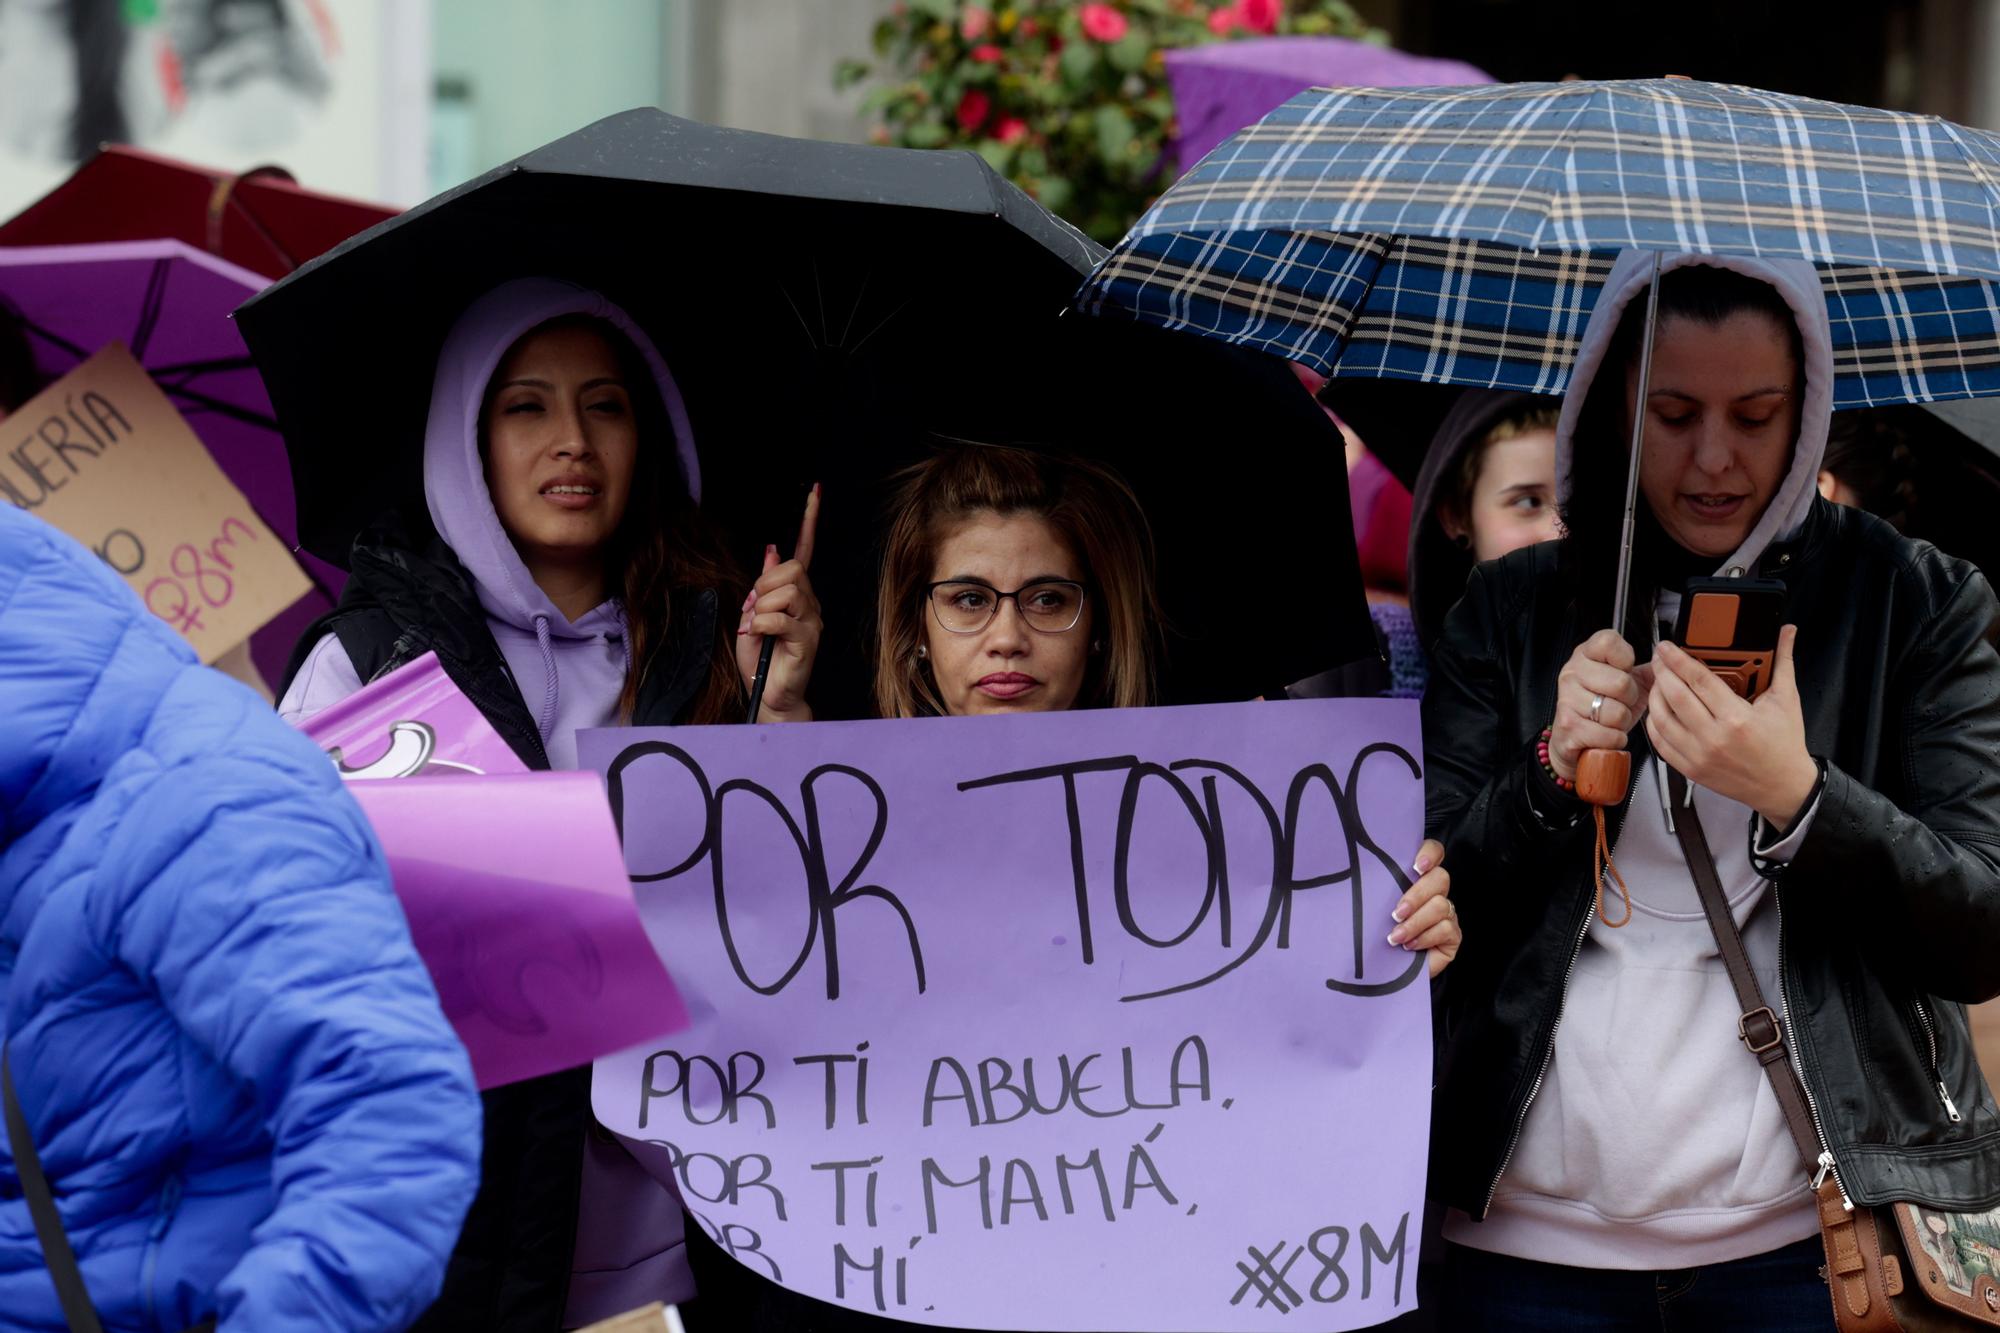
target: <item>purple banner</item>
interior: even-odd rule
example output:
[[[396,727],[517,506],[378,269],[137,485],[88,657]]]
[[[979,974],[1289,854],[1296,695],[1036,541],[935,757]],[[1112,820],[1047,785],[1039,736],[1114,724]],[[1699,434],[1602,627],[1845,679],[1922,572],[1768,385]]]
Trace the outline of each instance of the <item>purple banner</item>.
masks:
[[[593,774],[531,772],[428,653],[319,713],[301,728],[329,753],[382,843],[411,933],[483,1089],[585,1064],[605,1053],[685,1027],[687,1011],[640,924],[599,779]]]
[[[743,1264],[798,1291],[851,1308],[947,1327],[1073,1330],[1351,1329],[1414,1307],[1431,1067],[1425,960],[1385,942],[1422,833],[1417,706],[1380,700],[1324,700],[988,718],[586,732],[580,760],[605,775],[645,926],[689,1003],[691,1029],[597,1061],[594,1110],[656,1175],[674,1181],[700,1224]]]
[[[598,778],[588,773],[531,773],[520,775],[349,783],[385,850],[414,942],[434,980],[444,1012],[468,1051],[481,1090],[584,1064],[604,1053],[685,1027],[687,1010],[638,925]]]

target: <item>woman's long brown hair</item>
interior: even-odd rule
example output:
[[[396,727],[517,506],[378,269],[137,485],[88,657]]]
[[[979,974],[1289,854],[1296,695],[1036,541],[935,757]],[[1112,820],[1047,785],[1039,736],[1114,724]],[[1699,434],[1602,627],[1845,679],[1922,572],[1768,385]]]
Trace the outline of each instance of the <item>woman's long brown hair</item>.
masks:
[[[731,590],[745,584],[718,530],[691,498],[677,466],[678,444],[650,365],[625,333],[600,318],[578,315],[558,318],[538,326],[523,338],[552,329],[584,328],[602,337],[613,352],[634,411],[639,445],[632,489],[623,520],[606,551],[605,585],[618,591],[624,610],[631,664],[619,696],[619,716],[628,723],[634,718],[641,689],[670,633],[677,604],[712,589],[718,604],[705,678],[695,697],[687,720],[698,724],[740,721],[747,702],[735,661]]]
[[[924,640],[925,586],[933,577],[935,554],[951,528],[974,513],[1029,514],[1046,520],[1082,565],[1095,634],[1104,646],[1092,655],[1078,706],[1138,707],[1154,702],[1162,619],[1155,591],[1153,542],[1144,514],[1129,486],[1111,470],[1088,460],[1027,448],[956,441],[897,475],[878,593],[875,695],[879,713],[887,718],[945,714],[927,663],[916,654]]]

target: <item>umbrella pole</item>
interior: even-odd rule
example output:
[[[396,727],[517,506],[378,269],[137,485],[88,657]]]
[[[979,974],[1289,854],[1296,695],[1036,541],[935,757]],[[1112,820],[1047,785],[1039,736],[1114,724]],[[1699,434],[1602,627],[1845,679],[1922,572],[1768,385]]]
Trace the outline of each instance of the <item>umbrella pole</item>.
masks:
[[[776,641],[775,637],[765,636],[761,643],[758,662],[751,685],[745,722],[754,724],[758,721],[770,666],[773,658]]]
[[[1662,262],[1661,254],[1655,251],[1653,258],[1641,355],[1637,402],[1632,430],[1623,508],[1620,549],[1616,577],[1611,629],[1623,635],[1630,592],[1629,583],[1634,544],[1636,508],[1651,366],[1654,352]]]
[[[1590,749],[1579,755],[1575,788],[1578,796],[1595,807],[1596,839],[1593,857],[1597,915],[1608,927],[1621,927],[1631,919],[1630,896],[1612,858],[1605,814],[1605,808],[1622,804],[1630,790],[1631,758],[1629,749],[1612,750]],[[1637,395],[1628,462],[1612,620],[1613,631],[1623,635],[1627,612],[1642,450],[1657,325],[1662,259],[1657,250],[1653,255]],[[1623,902],[1624,914],[1614,921],[1605,910],[1606,883],[1616,883]]]

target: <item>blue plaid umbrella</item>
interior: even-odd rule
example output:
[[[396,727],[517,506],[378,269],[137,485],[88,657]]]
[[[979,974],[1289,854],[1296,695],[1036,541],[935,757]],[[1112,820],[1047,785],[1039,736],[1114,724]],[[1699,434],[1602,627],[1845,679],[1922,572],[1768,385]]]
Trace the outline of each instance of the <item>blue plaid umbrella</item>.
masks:
[[[1324,89],[1305,92],[1212,152],[1157,202],[1084,284],[1076,305],[1268,350],[1332,375],[1388,377],[1561,393],[1578,341],[1616,252],[1628,248],[1807,259],[1820,267],[1836,354],[1836,408],[2000,393],[2000,137],[1935,119],[1678,79],[1415,89]]]

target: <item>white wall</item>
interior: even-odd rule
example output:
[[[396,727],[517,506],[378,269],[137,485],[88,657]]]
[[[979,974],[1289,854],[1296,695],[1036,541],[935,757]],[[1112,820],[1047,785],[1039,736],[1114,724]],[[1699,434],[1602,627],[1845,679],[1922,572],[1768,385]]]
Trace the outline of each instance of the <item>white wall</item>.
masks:
[[[291,169],[306,185],[331,192],[407,204],[425,195],[421,153],[428,137],[429,73],[429,5],[422,0],[322,0],[332,40],[314,43],[328,82],[325,96],[317,101],[259,79],[239,84],[222,96],[192,96],[175,112],[160,91],[159,53],[169,21],[135,32],[127,58],[126,96],[138,145],[205,166],[237,171],[273,161]],[[10,215],[64,178],[73,166],[59,156],[60,127],[74,96],[73,65],[61,37],[60,6],[0,2],[0,218]],[[170,15],[175,0],[164,0],[160,10]],[[308,11],[294,2],[294,15]]]
[[[685,114],[733,127],[801,137],[855,142],[866,138],[868,126],[855,111],[862,92],[835,93],[832,86],[833,65],[842,57],[867,58],[873,23],[888,7],[888,0],[666,0],[668,10],[685,24],[688,46],[681,58],[692,60]]]
[[[433,0],[433,63],[439,81],[462,78],[470,85],[468,174],[476,174],[604,116],[635,107],[661,104],[665,48],[663,4],[658,0]],[[456,181],[434,181],[439,189]]]

